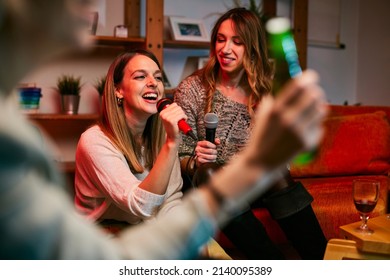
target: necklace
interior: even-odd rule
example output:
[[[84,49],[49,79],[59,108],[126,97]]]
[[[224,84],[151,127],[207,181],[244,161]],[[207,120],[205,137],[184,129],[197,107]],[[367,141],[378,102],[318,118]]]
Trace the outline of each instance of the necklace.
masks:
[[[217,88],[223,96],[224,96],[236,102],[243,104],[247,104],[249,96],[248,98],[248,96],[242,88],[238,86],[227,86],[220,84],[218,88]]]
[[[236,83],[235,85],[225,85],[221,83],[220,86],[227,89],[233,89],[237,88],[237,87]]]

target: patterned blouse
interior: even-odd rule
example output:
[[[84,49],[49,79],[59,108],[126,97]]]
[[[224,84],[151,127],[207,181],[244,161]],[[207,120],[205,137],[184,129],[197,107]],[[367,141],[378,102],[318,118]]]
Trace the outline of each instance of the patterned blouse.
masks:
[[[212,112],[218,116],[218,125],[216,129],[215,137],[220,139],[221,143],[217,149],[218,153],[217,160],[218,163],[224,163],[231,159],[235,154],[243,148],[246,144],[250,135],[251,125],[251,118],[248,112],[246,105],[236,102],[226,97],[217,90],[214,95]],[[174,99],[177,104],[182,107],[188,118],[187,122],[192,128],[194,133],[199,140],[204,140],[206,133],[204,122],[204,117],[205,99],[206,91],[202,84],[201,79],[198,75],[193,75],[188,77],[180,83],[175,92]],[[181,158],[185,156],[191,155],[197,143],[190,137],[183,137],[183,141],[179,150]]]

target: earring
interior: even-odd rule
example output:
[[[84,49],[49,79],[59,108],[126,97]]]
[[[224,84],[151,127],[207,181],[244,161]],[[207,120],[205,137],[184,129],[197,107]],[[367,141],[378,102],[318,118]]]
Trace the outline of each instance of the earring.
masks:
[[[117,103],[118,107],[123,107],[123,98],[121,98],[117,97]]]

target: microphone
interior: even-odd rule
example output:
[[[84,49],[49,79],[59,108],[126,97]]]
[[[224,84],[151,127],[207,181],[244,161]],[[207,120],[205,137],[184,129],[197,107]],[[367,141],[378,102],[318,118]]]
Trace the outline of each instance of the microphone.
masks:
[[[218,116],[214,113],[207,113],[204,118],[204,122],[206,130],[206,140],[212,143],[214,143],[215,139],[215,133],[218,123]]]
[[[197,141],[197,139],[195,135],[192,130],[192,129],[184,119],[181,119],[178,123],[179,130],[183,132],[185,135],[190,136],[193,140]],[[164,98],[159,100],[156,106],[158,111],[159,112],[160,112],[165,109],[168,105],[172,104],[172,100],[168,98]]]

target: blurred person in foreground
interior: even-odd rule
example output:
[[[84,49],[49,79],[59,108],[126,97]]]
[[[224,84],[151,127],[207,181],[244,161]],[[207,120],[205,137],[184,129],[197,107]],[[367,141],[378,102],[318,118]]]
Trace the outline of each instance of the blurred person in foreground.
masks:
[[[19,112],[11,92],[21,78],[40,63],[64,51],[82,45],[86,42],[89,16],[92,1],[80,0],[1,0],[0,5],[0,56],[1,63],[0,84],[0,205],[0,259],[182,259],[196,257],[199,249],[214,232],[218,223],[224,223],[232,212],[241,207],[239,202],[263,193],[275,179],[280,167],[284,165],[300,151],[312,148],[318,143],[323,133],[321,124],[327,112],[324,96],[317,84],[317,75],[309,71],[287,85],[276,100],[264,98],[257,116],[258,121],[254,129],[250,143],[234,161],[215,173],[210,182],[189,194],[181,206],[159,221],[140,225],[124,231],[115,239],[110,239],[94,225],[76,213],[71,200],[60,187],[63,181],[49,158],[41,148],[40,141],[25,119]],[[279,153],[281,143],[285,146],[284,153]]]

